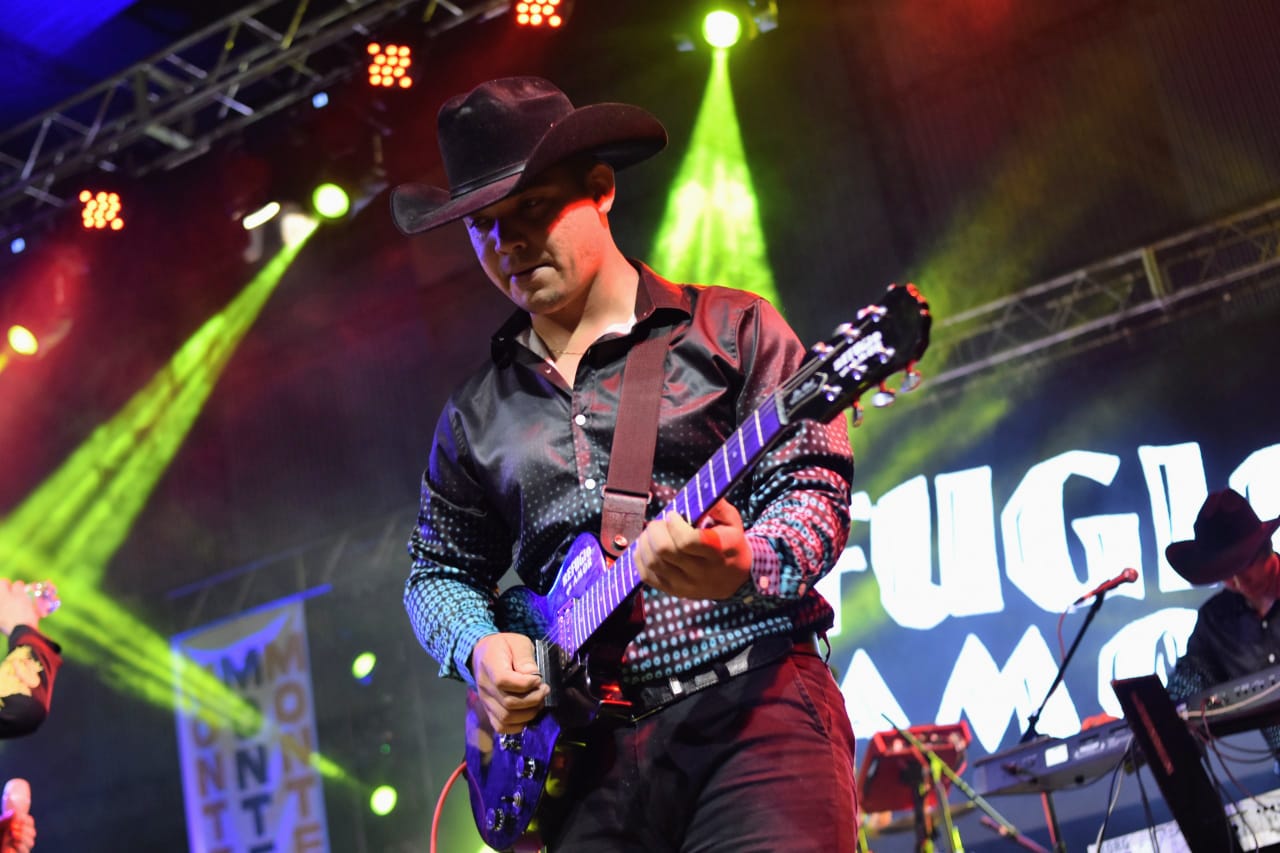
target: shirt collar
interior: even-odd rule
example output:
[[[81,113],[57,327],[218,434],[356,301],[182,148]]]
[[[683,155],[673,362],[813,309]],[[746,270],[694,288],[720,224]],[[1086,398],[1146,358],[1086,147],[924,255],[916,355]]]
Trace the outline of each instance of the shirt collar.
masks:
[[[672,311],[686,317],[692,316],[691,301],[687,292],[679,286],[661,277],[646,265],[633,259],[628,259],[639,273],[635,310],[636,326],[642,328],[651,317],[657,322]],[[522,310],[515,310],[491,338],[491,357],[497,366],[504,366],[510,363],[522,333],[532,324],[529,314]]]

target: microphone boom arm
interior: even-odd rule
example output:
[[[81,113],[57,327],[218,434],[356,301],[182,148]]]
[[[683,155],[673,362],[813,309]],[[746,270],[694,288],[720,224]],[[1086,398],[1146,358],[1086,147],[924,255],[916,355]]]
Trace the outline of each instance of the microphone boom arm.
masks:
[[[1048,701],[1057,688],[1062,682],[1067,668],[1091,622],[1094,618],[1105,600],[1106,590],[1101,590],[1094,598],[1084,620],[1058,670],[1054,680],[1036,711],[1028,719],[1028,726],[1019,742],[1026,743],[1034,739],[1038,734],[1037,727],[1038,721]]]

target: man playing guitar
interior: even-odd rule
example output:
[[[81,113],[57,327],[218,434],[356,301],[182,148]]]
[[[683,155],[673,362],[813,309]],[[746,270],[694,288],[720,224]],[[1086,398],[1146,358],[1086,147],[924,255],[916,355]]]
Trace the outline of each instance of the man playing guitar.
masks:
[[[633,616],[617,645],[616,665],[591,698],[614,711],[582,729],[565,790],[546,790],[558,807],[520,841],[567,851],[786,850],[795,853],[850,853],[856,849],[854,741],[842,696],[816,644],[834,611],[815,589],[846,542],[852,461],[845,420],[805,424],[772,447],[721,499],[687,520],[677,512],[653,517],[729,436],[747,420],[800,364],[805,350],[777,311],[756,295],[726,288],[674,284],[624,256],[613,240],[608,217],[615,200],[615,171],[646,159],[665,147],[666,131],[648,111],[620,103],[574,108],[562,91],[539,77],[492,80],[445,103],[437,127],[450,188],[402,184],[391,197],[396,225],[407,234],[462,220],[484,274],[518,309],[492,340],[491,359],[454,393],[440,418],[422,488],[405,603],[417,635],[447,675],[471,684],[478,734],[509,752],[555,697],[530,639],[547,629],[519,598],[496,597],[498,581],[510,568],[539,595],[546,594],[575,535],[600,532],[622,378],[629,352],[652,336],[668,336],[650,492],[640,503],[649,522],[637,539],[612,542],[629,548],[640,585],[622,616]],[[527,798],[515,793],[475,812],[491,846]],[[573,560],[561,575],[591,570]]]

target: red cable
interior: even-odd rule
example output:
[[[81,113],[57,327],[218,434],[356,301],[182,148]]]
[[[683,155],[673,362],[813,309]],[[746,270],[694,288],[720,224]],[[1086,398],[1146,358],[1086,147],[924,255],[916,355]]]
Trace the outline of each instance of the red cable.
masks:
[[[449,791],[458,778],[466,768],[466,764],[464,760],[455,770],[446,782],[437,801],[431,828],[430,845],[430,853],[437,853],[437,835],[439,822],[442,814],[444,802]]]

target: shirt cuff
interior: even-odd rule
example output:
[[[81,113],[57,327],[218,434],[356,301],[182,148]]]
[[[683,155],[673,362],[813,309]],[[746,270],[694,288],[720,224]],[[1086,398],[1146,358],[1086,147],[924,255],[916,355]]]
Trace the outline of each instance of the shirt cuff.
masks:
[[[747,534],[746,539],[752,553],[752,563],[750,577],[730,599],[748,605],[758,602],[758,598],[762,596],[772,597],[773,592],[777,589],[781,571],[781,559],[768,538]]]
[[[471,667],[471,657],[477,644],[482,638],[500,632],[495,625],[475,624],[466,626],[458,635],[455,642],[452,664],[453,672],[443,666],[440,673],[443,676],[451,676],[458,677],[473,688],[477,686]]]

